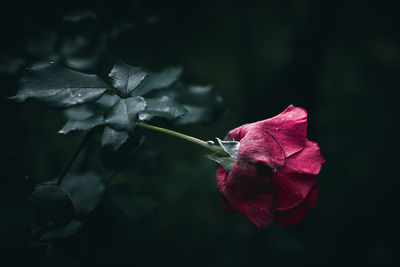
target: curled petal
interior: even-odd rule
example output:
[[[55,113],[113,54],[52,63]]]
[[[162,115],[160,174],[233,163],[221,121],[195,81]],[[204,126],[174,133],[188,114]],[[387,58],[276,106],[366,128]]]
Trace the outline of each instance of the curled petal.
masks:
[[[231,130],[224,140],[240,141],[240,145],[235,162],[229,174],[220,166],[217,171],[217,186],[222,198],[223,205],[225,212],[239,211],[258,229],[268,225],[274,220],[278,223],[284,225],[291,225],[303,219],[308,209],[316,205],[318,188],[316,182],[316,176],[320,171],[323,160],[318,144],[307,139],[307,111],[290,105],[285,111],[272,118],[244,125]]]
[[[247,165],[262,164],[270,167],[274,169],[277,169],[284,165],[285,161],[285,154],[280,145],[275,139],[275,138],[266,132],[261,129],[260,125],[254,124],[250,124],[243,128],[242,132],[248,131],[247,132],[240,141],[240,145],[238,153],[237,162],[238,166],[244,169],[248,169]],[[251,128],[246,130],[245,128]]]
[[[271,169],[265,166],[254,166],[246,170],[239,168],[236,163],[227,177],[227,182],[223,194],[229,202],[240,212],[258,229],[269,225],[273,219],[273,212],[275,204],[275,194],[272,179]]]
[[[305,216],[309,208],[314,208],[316,204],[317,199],[318,189],[317,185],[314,185],[314,186],[304,201],[297,206],[292,209],[283,211],[276,211],[274,221],[279,224],[282,225],[286,226],[293,225],[304,219]]]
[[[229,132],[225,138],[224,140],[231,141],[231,140],[236,141],[240,141],[245,135],[246,131],[245,129],[247,125],[249,125],[250,124],[246,124],[229,131]]]
[[[223,209],[225,214],[231,213],[237,211],[237,209],[231,204],[229,202],[224,195],[224,193],[226,185],[226,180],[227,172],[223,167],[219,166],[217,166],[216,180],[217,182],[217,188],[220,194],[220,197]]]
[[[294,173],[311,174],[316,175],[320,172],[321,166],[324,161],[323,157],[321,155],[320,150],[318,144],[312,141],[307,140],[305,148],[297,153],[296,153],[289,157],[285,161],[285,166],[282,172],[289,173]]]
[[[226,180],[227,172],[222,166],[218,165],[217,164],[216,181],[217,189],[218,189],[220,193],[222,193],[224,189],[226,184]]]
[[[277,197],[276,208],[278,210],[287,210],[291,209],[295,207],[305,200],[309,193],[316,183],[316,179],[314,175],[302,174],[287,174],[280,172],[274,174],[274,183],[276,190],[276,199]]]
[[[296,107],[292,105],[285,109],[282,113],[272,118],[259,122],[258,123],[262,125],[264,130],[273,136],[281,146],[285,152],[285,156],[288,157],[301,150],[305,147],[307,139],[307,113],[304,109]]]

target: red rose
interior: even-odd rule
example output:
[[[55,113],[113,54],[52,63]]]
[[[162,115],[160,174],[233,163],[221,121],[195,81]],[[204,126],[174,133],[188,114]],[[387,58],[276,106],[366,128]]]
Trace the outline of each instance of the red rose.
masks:
[[[258,229],[267,226],[273,221],[282,225],[292,225],[303,219],[308,209],[316,205],[318,189],[316,181],[316,176],[319,172],[324,159],[322,158],[318,144],[307,139],[306,133],[307,129],[307,114],[305,110],[291,105],[280,114],[272,118],[241,126],[229,132],[225,140],[241,141],[236,160],[229,172],[219,165],[216,172],[217,187],[221,195],[224,212],[240,212]]]

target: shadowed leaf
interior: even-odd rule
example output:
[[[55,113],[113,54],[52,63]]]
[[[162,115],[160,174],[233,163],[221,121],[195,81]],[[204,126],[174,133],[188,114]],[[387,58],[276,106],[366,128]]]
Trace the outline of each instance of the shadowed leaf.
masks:
[[[229,172],[232,168],[236,159],[237,158],[229,157],[223,157],[213,154],[215,155],[208,155],[207,157],[212,160],[216,162],[222,166],[225,170]]]
[[[98,100],[97,100],[92,104],[98,109],[104,111],[108,109],[113,106],[116,102],[118,102],[121,98],[115,94],[114,93],[110,94],[105,93],[105,94],[101,96]]]
[[[164,70],[158,73],[152,73],[148,74],[146,78],[144,80],[136,89],[137,90],[132,91],[131,96],[143,96],[155,89],[157,89],[166,88],[170,86],[178,80],[182,72],[182,68],[178,67],[172,67],[170,68],[164,69]]]
[[[101,140],[102,145],[106,147],[110,147],[114,151],[118,150],[122,144],[123,144],[127,141],[129,137],[129,133],[125,131],[118,131],[106,126],[104,129]]]
[[[35,209],[35,218],[34,223],[51,228],[61,228],[67,225],[74,217],[75,213],[73,205],[70,196],[66,190],[59,186],[51,185],[48,184],[44,185],[38,185],[29,197]]]
[[[107,90],[111,88],[95,75],[86,74],[68,69],[53,63],[49,65],[41,68],[36,68],[29,70],[21,80],[19,90],[16,96],[10,98],[20,102],[24,101],[28,98],[35,98],[48,105],[54,107],[68,107],[93,101],[99,98]]]
[[[218,91],[210,86],[186,85],[182,83],[178,83],[171,87],[161,90],[152,91],[147,97],[152,98],[167,96],[174,99],[184,107],[188,111],[175,122],[180,125],[195,123],[207,123],[215,121],[222,113],[224,109],[223,100]]]
[[[65,190],[69,192],[71,199],[72,203],[74,207],[78,218],[84,218],[94,210],[99,203],[103,194],[105,190],[105,186],[102,180],[96,173],[92,172],[88,172],[83,174],[71,174],[66,176],[61,185]]]
[[[219,144],[224,150],[227,154],[235,159],[237,158],[238,152],[240,146],[240,142],[236,141],[224,141],[218,138],[216,138]]]
[[[124,96],[128,96],[132,91],[136,89],[139,84],[145,79],[147,73],[140,68],[136,67],[130,66],[120,61],[117,61],[109,75],[110,80],[112,84],[118,91],[118,92]]]
[[[40,239],[42,241],[51,241],[55,240],[69,237],[77,233],[83,224],[79,221],[73,220],[68,225],[63,228],[48,231],[43,234]]]
[[[187,110],[175,100],[170,98],[166,96],[159,98],[146,98],[147,107],[145,111],[139,113],[139,119],[142,121],[147,121],[152,119],[155,117],[161,117],[165,118],[169,120],[173,120],[177,119],[186,114]]]
[[[116,130],[120,130],[120,131],[124,130],[131,131],[135,128],[138,120],[138,113],[145,110],[146,106],[145,100],[141,97],[131,97],[129,98],[125,98],[121,99],[112,106],[105,114],[105,121],[107,125]]]
[[[85,105],[83,105],[73,106],[67,109],[63,112],[64,116],[69,120],[82,120],[87,119],[92,116],[95,115],[96,111],[87,104]]]
[[[104,119],[102,114],[96,114],[88,118],[81,120],[69,120],[59,132],[59,133],[63,134],[67,134],[72,131],[84,131],[89,130],[97,126],[104,124]]]

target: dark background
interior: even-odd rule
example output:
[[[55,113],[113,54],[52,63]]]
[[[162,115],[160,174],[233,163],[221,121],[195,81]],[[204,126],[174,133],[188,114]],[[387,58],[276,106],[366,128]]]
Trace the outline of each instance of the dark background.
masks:
[[[240,215],[223,216],[215,183],[215,165],[203,157],[205,151],[179,140],[154,133],[147,133],[146,145],[157,148],[157,154],[150,157],[147,167],[140,164],[135,171],[135,158],[130,163],[133,170],[121,171],[114,179],[114,184],[130,188],[131,193],[150,201],[151,210],[130,211],[144,216],[128,216],[105,199],[88,220],[81,234],[58,244],[47,255],[44,265],[72,266],[107,263],[188,266],[244,265],[249,266],[320,266],[357,265],[395,266],[398,262],[399,224],[398,207],[399,177],[397,169],[398,138],[397,93],[399,85],[400,44],[398,6],[380,1],[336,1],[300,0],[296,1],[90,1],[78,4],[70,1],[55,1],[51,3],[14,1],[1,5],[0,95],[1,150],[17,154],[25,165],[27,174],[38,182],[55,177],[79,140],[79,134],[64,136],[57,133],[65,121],[61,111],[45,107],[34,101],[18,104],[4,98],[15,94],[25,68],[60,59],[60,54],[68,55],[78,41],[64,42],[64,37],[80,33],[89,38],[87,49],[77,56],[87,62],[66,60],[68,67],[106,77],[116,59],[121,59],[129,64],[155,70],[177,64],[184,68],[183,79],[188,82],[212,85],[219,90],[225,101],[226,111],[215,123],[174,128],[183,132],[206,140],[216,136],[222,137],[231,129],[242,124],[268,118],[281,112],[290,104],[306,108],[309,114],[308,138],[318,142],[326,161],[318,178],[319,200],[316,208],[309,211],[305,220],[294,226],[284,227],[275,224],[258,232]],[[82,155],[75,167],[82,171],[94,169],[105,179],[112,173],[105,168],[97,148],[99,143],[93,142]],[[77,10],[89,10],[87,18],[76,25],[63,17]],[[37,258],[43,250],[17,252],[15,257]]]

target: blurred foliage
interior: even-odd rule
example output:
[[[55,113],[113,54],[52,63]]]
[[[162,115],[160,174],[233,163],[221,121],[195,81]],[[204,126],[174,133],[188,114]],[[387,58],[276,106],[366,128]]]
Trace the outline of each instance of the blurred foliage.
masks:
[[[398,6],[384,2],[354,1],[327,2],[314,0],[288,1],[199,1],[112,1],[92,1],[76,4],[70,1],[40,2],[8,3],[0,11],[2,41],[0,45],[1,110],[0,117],[2,128],[1,151],[0,255],[0,266],[22,263],[26,266],[83,266],[97,264],[112,264],[196,266],[247,265],[264,266],[286,265],[311,266],[363,265],[396,266],[399,262],[397,254],[400,218],[397,214],[397,194],[400,187],[396,166],[397,152],[397,96],[400,59],[400,42],[398,32]],[[67,136],[56,134],[66,121],[62,112],[47,108],[33,101],[20,105],[5,98],[16,94],[25,67],[42,67],[52,61],[81,72],[95,74],[105,80],[117,58],[128,64],[161,71],[165,66],[183,66],[185,71],[181,80],[211,85],[221,93],[227,110],[217,123],[197,125],[170,125],[161,119],[154,122],[206,140],[215,137],[224,137],[227,131],[239,125],[276,115],[290,104],[307,108],[309,115],[309,139],[318,141],[326,161],[318,180],[320,189],[318,206],[309,212],[305,220],[292,227],[273,226],[258,232],[239,215],[224,217],[215,185],[215,165],[203,156],[205,152],[173,138],[147,132],[143,146],[128,159],[99,145],[103,136],[98,134],[89,142],[74,164],[71,174],[64,179],[65,183],[75,180],[83,190],[73,190],[75,182],[69,187],[71,200],[86,204],[75,209],[73,217],[60,229],[37,223],[34,203],[27,197],[34,189],[34,185],[55,178],[81,138],[77,132]],[[119,148],[125,152],[136,145],[140,135]],[[194,97],[180,102],[189,107],[197,105]],[[90,181],[97,186],[88,188],[84,181]]]

